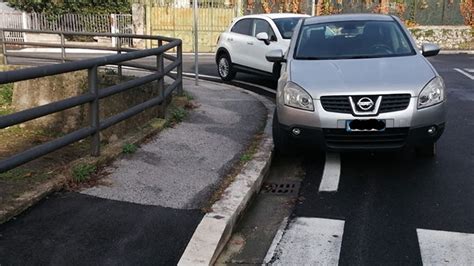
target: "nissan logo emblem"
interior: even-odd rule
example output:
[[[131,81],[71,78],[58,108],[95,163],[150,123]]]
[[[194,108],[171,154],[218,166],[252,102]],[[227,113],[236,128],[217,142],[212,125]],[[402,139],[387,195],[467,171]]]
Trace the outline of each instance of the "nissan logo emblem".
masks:
[[[360,109],[366,111],[371,110],[374,105],[374,104],[373,100],[367,97],[363,97],[358,100],[357,104]]]

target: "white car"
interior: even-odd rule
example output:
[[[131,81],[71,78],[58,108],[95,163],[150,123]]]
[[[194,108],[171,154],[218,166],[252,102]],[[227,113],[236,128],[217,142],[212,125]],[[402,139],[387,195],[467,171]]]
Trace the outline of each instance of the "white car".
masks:
[[[224,81],[228,81],[232,80],[237,72],[244,72],[262,75],[269,75],[279,77],[281,66],[267,61],[265,57],[266,53],[273,50],[279,50],[286,51],[289,47],[294,28],[300,19],[309,16],[300,14],[260,14],[240,17],[234,20],[226,31],[219,36],[216,55],[216,61],[219,75]]]

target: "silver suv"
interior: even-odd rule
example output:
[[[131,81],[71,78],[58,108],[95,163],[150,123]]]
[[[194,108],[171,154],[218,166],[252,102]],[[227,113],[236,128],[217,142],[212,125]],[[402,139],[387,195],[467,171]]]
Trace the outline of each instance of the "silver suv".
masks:
[[[431,156],[435,154],[435,144],[443,132],[445,125],[446,101],[445,86],[443,80],[425,57],[437,55],[440,49],[434,44],[425,44],[418,50],[415,42],[397,17],[385,15],[341,15],[314,17],[301,20],[297,26],[286,56],[282,50],[274,50],[266,54],[267,61],[284,63],[278,85],[277,96],[277,105],[274,117],[273,134],[276,149],[284,152],[290,148],[294,140],[317,142],[325,149],[338,151],[357,150],[393,150],[413,145],[420,154]]]

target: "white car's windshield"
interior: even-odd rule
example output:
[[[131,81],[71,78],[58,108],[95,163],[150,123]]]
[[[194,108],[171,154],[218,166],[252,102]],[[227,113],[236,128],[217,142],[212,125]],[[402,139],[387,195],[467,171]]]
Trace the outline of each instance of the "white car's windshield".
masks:
[[[277,27],[280,33],[284,39],[291,39],[294,29],[301,17],[290,17],[286,18],[281,18],[273,19],[273,20]]]
[[[413,55],[415,52],[407,37],[402,31],[401,27],[396,22],[388,21],[346,21],[344,22],[338,22],[306,25],[302,26],[298,40],[295,53],[295,59],[307,59],[311,60],[326,59],[342,59],[365,58],[387,57]]]

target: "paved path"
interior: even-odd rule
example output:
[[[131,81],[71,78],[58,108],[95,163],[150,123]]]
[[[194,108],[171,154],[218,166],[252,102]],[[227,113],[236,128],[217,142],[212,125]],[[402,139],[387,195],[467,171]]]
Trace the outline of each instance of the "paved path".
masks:
[[[0,226],[0,265],[48,264],[53,265],[85,264],[98,265],[108,264],[135,265],[169,265],[176,264],[203,215],[199,209],[206,202],[220,180],[240,157],[253,135],[263,128],[267,114],[265,107],[253,95],[225,85],[201,82],[201,86],[195,88],[190,80],[185,82],[185,89],[191,92],[200,106],[192,112],[188,119],[174,128],[165,130],[134,154],[118,161],[110,168],[111,174],[107,177],[111,182],[111,186],[91,188],[80,193],[59,193],[48,198],[15,219]]]

